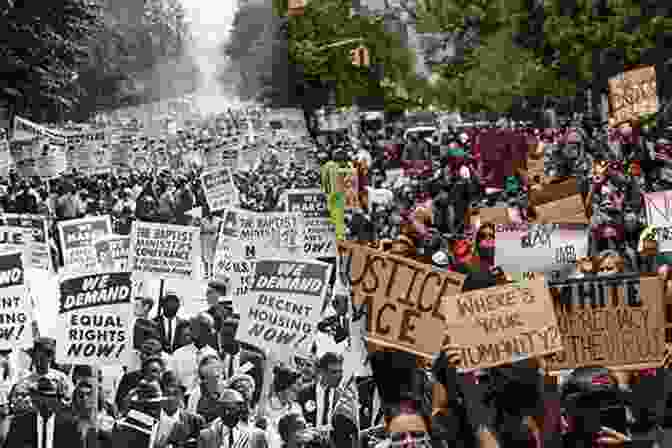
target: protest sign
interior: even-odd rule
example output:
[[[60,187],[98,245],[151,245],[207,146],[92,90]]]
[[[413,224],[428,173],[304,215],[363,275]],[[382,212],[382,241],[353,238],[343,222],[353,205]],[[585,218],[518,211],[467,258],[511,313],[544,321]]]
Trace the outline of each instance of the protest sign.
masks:
[[[478,213],[480,220],[480,222],[485,223],[502,224],[506,224],[511,223],[511,219],[508,208],[504,207],[489,207],[485,208],[479,208]]]
[[[644,193],[647,224],[654,227],[654,231],[655,237],[658,243],[658,251],[663,252],[672,251],[672,191],[659,191],[661,192]]]
[[[9,226],[17,228],[23,228],[26,232],[30,232],[31,238],[28,242],[28,248],[30,255],[25,259],[33,268],[51,271],[51,257],[50,246],[48,238],[48,218],[44,216],[23,214],[6,213],[0,215],[0,224],[4,226]]]
[[[0,228],[0,252],[13,252],[17,251],[22,252],[24,258],[23,259],[27,266],[30,266],[30,256],[31,254],[29,245],[32,239],[32,234],[29,230],[22,227],[2,225]]]
[[[353,295],[353,303],[368,310],[369,341],[376,344],[414,353],[430,358],[446,344],[441,337],[445,332],[445,318],[441,310],[442,297],[461,293],[464,278],[462,274],[434,271],[431,266],[418,263],[412,260],[392,255],[348,241],[337,241],[339,255],[349,258],[351,284]]]
[[[544,279],[541,275],[520,285],[507,285],[488,288],[443,298],[441,311],[446,319],[445,329],[450,338],[450,342],[460,347],[463,370],[493,367],[532,357],[554,353],[562,349],[562,343],[550,296],[544,284]]]
[[[609,92],[609,121],[611,126],[616,126],[630,120],[637,120],[643,115],[656,113],[658,109],[658,97],[656,83],[656,72],[654,66],[646,66],[623,72],[616,76],[612,77],[608,80]]]
[[[335,231],[335,227],[330,221],[330,216],[327,206],[327,202],[326,195],[318,189],[298,189],[285,191],[283,200],[286,212],[299,212],[303,214],[305,227],[304,246],[304,250],[305,256],[309,258],[328,257],[336,257]]]
[[[107,271],[126,271],[128,268],[128,263],[130,244],[130,237],[123,235],[112,235],[103,238],[95,242],[94,246],[99,267],[100,268]]]
[[[547,370],[551,371],[593,365],[624,369],[635,366],[639,368],[659,366],[663,359],[665,347],[664,341],[665,311],[662,282],[656,277],[641,277],[637,274],[612,274],[592,279],[572,279],[550,284],[559,327],[563,342],[564,351],[556,354],[548,360]]]
[[[496,224],[496,231],[495,264],[508,272],[528,271],[535,272],[545,272],[548,276],[548,280],[559,280],[561,275],[567,275],[567,268],[576,264],[577,259],[588,254],[588,246],[589,226],[581,224],[574,225],[568,224]]]
[[[64,265],[65,269],[71,272],[91,272],[96,269],[97,260],[94,243],[104,237],[112,234],[111,221],[110,216],[106,215],[58,222],[58,227],[61,246],[63,253]]]
[[[358,192],[358,184],[357,173],[354,168],[337,168],[334,180],[335,192],[343,193],[345,198],[344,202],[346,210],[354,209],[358,209],[362,207],[360,203]]]
[[[227,209],[224,214],[218,237],[214,266],[214,276],[229,278],[234,297],[246,295],[250,276],[253,271],[253,264],[256,260],[277,258],[300,259],[304,258],[304,219],[301,213],[282,212],[260,213],[251,212],[239,209]]]
[[[0,350],[28,348],[32,345],[33,338],[31,320],[31,303],[28,293],[22,256],[22,252],[0,254]]]
[[[105,365],[119,364],[124,366],[129,358],[132,338],[131,325],[133,316],[131,272],[116,272],[81,276],[67,279],[60,282],[58,341],[56,355],[57,362],[72,364]]]
[[[241,320],[235,339],[275,353],[294,354],[301,356],[310,356],[312,345],[317,332],[317,324],[320,319],[320,308],[325,296],[332,268],[329,264],[317,261],[261,260],[256,262],[250,285],[248,300],[241,302]]]
[[[201,176],[201,180],[206,196],[211,213],[217,211],[238,205],[238,192],[233,181],[231,169],[227,167],[204,172]]]
[[[129,253],[129,266],[132,271],[149,273],[161,277],[199,280],[200,248],[200,229],[196,227],[135,221],[132,228]]]

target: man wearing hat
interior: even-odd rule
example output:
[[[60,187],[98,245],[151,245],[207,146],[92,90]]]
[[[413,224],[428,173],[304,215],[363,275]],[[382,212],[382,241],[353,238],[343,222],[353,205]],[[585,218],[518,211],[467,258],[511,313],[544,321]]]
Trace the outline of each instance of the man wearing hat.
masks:
[[[60,412],[61,408],[62,396],[55,381],[43,376],[37,380],[31,389],[31,398],[35,409],[27,413],[14,416],[5,443],[5,447],[20,448],[53,448],[80,440],[80,435],[76,423]]]
[[[186,343],[184,336],[185,331],[189,324],[187,320],[176,316],[180,307],[180,300],[176,293],[170,291],[161,300],[159,314],[154,320],[158,329],[160,338],[162,342],[164,352],[171,354],[178,348]]]
[[[113,446],[122,446],[125,448],[147,448],[153,445],[161,413],[163,400],[160,386],[158,381],[150,381],[143,379],[131,393],[129,403],[129,409],[125,416],[116,423],[112,435]]]
[[[53,381],[58,389],[59,395],[65,403],[69,403],[72,397],[73,386],[68,375],[54,367],[56,340],[46,337],[40,337],[35,339],[33,346],[28,352],[31,358],[31,372],[20,381],[30,387],[34,386],[40,378],[45,377]]]
[[[265,448],[269,445],[263,431],[241,424],[241,417],[244,413],[245,399],[239,392],[232,389],[226,389],[219,395],[220,411],[220,415],[210,426],[200,432],[198,443],[198,448]]]

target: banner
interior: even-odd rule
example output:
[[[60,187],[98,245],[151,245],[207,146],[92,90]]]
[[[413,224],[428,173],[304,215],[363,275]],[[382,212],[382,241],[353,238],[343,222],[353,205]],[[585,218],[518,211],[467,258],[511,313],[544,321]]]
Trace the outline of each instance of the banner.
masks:
[[[130,237],[123,235],[113,235],[102,238],[94,243],[99,268],[106,271],[124,271],[128,270],[128,262],[130,246]]]
[[[317,324],[320,320],[320,307],[324,300],[332,269],[331,265],[317,261],[269,260],[261,260],[256,263],[250,286],[248,298],[240,303],[241,311],[241,319],[235,339],[272,352],[283,354],[287,359],[291,355],[310,357],[311,350],[317,330]]]
[[[251,212],[239,209],[227,209],[224,214],[219,232],[214,264],[214,276],[230,279],[234,297],[243,296],[247,294],[250,276],[253,271],[253,263],[258,260],[265,259],[272,259],[280,257],[288,259],[304,259],[304,220],[301,213],[280,212],[262,213]]]
[[[127,272],[110,273],[81,276],[60,281],[58,342],[56,349],[56,359],[58,363],[97,365],[126,365],[131,353],[133,307],[131,300],[131,274]]]
[[[617,126],[617,125],[630,120],[637,120],[643,115],[656,113],[658,109],[658,100],[655,66],[647,66],[627,71],[609,79],[608,81],[609,91],[609,121],[611,126]]]
[[[575,225],[567,224],[495,224],[496,232],[495,265],[500,267],[506,272],[545,272],[548,276],[547,281],[556,281],[568,278],[573,271],[578,259],[588,255],[588,248],[589,226],[580,224]]]
[[[112,234],[112,229],[110,216],[106,215],[58,222],[58,226],[61,248],[63,252],[64,268],[71,272],[92,272],[96,269],[97,263],[97,258],[94,243],[102,238]]]
[[[51,251],[48,236],[48,218],[44,216],[40,215],[6,213],[0,215],[0,224],[4,226],[10,226],[16,228],[21,228],[30,232],[31,238],[28,242],[28,249],[30,253],[27,259],[31,267],[48,271],[51,271],[51,262],[52,264]]]
[[[460,347],[463,370],[467,371],[478,368],[488,368],[510,363],[523,359],[555,353],[562,349],[562,342],[550,295],[544,284],[543,275],[525,282],[524,286],[508,285],[492,287],[444,298],[441,310],[446,319],[445,329],[450,338],[450,343]]]
[[[430,358],[448,342],[444,339],[446,319],[441,310],[443,297],[456,295],[461,292],[465,277],[461,274],[435,271],[432,266],[419,263],[412,260],[392,255],[348,241],[338,241],[339,254],[350,259],[350,277],[354,304],[368,311],[369,342],[406,351]]]
[[[238,206],[238,192],[236,188],[232,176],[231,168],[219,168],[201,174],[201,181],[211,213],[217,211],[234,206]]]
[[[200,229],[196,227],[134,221],[130,238],[129,261],[129,266],[132,271],[154,274],[159,277],[200,280],[199,269],[201,244],[200,239]]]
[[[556,354],[547,361],[547,370],[552,371],[594,365],[620,369],[658,367],[664,358],[665,344],[665,307],[662,282],[656,277],[641,277],[637,274],[612,274],[592,279],[573,279],[551,284],[551,291],[565,351]]]
[[[0,303],[2,307],[0,314],[0,350],[14,350],[31,347],[33,341],[31,311],[31,304],[25,279],[25,273],[21,252],[0,254]]]
[[[284,209],[288,212],[298,212],[303,214],[305,227],[304,242],[304,253],[307,258],[330,257],[336,257],[336,248],[335,227],[330,221],[330,216],[327,207],[327,201],[326,196],[320,189],[298,189],[294,190],[286,190],[283,194]]]
[[[651,226],[655,227],[654,233],[658,244],[658,252],[667,252],[672,251],[672,191],[659,191],[661,192],[644,193],[646,214],[647,224]]]

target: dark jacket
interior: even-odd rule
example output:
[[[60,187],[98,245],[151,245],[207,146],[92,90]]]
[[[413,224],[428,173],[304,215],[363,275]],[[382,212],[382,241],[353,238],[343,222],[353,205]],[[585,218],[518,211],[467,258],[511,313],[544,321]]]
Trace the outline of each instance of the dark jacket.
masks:
[[[117,388],[115,399],[115,404],[120,411],[123,409],[123,403],[126,396],[131,390],[135,388],[142,377],[142,372],[139,370],[125,373],[121,379]]]
[[[23,415],[15,416],[11,422],[9,431],[4,446],[6,448],[38,448],[37,421],[37,415],[34,411]],[[57,414],[55,420],[53,442],[53,447],[66,446],[74,448],[83,446],[83,442],[80,436],[76,422],[73,420]]]
[[[192,441],[195,443],[198,438],[200,431],[205,428],[206,423],[203,417],[197,414],[181,410],[179,419],[173,428],[165,443],[168,445],[172,444],[176,448],[182,448],[188,441]]]
[[[175,317],[175,328],[173,328],[174,336],[174,344],[171,351],[169,344],[170,342],[168,339],[167,328],[164,327],[164,316],[157,316],[151,321],[155,324],[158,331],[159,338],[162,344],[164,352],[171,354],[178,348],[186,345],[185,336],[185,330],[189,325],[189,321],[179,317]]]

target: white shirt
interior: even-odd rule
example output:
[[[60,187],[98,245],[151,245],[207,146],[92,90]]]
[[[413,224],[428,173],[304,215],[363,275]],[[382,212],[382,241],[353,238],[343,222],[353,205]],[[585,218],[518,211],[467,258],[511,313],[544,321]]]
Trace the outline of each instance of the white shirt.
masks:
[[[189,390],[197,386],[198,382],[198,365],[203,358],[210,355],[219,356],[215,349],[207,345],[198,350],[193,343],[179,348],[172,354],[172,369],[175,373],[177,378],[186,389]]]
[[[51,414],[46,422],[47,428],[46,433],[47,439],[46,444],[46,448],[54,448],[53,443],[55,423],[55,414]],[[44,419],[41,414],[38,413],[36,416],[37,420],[37,434],[38,448],[43,448],[42,431],[43,431]]]
[[[176,317],[168,318],[164,316],[163,320],[164,328],[166,332],[166,336],[169,342],[171,348],[173,348],[175,343],[174,339],[176,330],[175,325],[176,327]],[[169,331],[170,329],[170,333],[168,333]]]
[[[316,427],[322,426],[324,410],[324,403],[326,388],[318,383],[316,386],[316,407],[317,411],[316,420]],[[330,413],[334,406],[334,397],[336,388],[331,388],[330,392],[329,403],[330,408],[327,415],[327,425],[331,424],[331,417]]]
[[[224,360],[223,358],[224,366],[224,373],[228,380],[230,370],[234,375],[240,368],[240,353],[235,353],[237,354],[232,355],[228,353],[224,353]]]
[[[173,416],[168,415],[165,411],[161,410],[157,431],[155,442],[155,446],[162,446],[164,442],[170,435],[174,427],[179,420],[180,416],[180,410],[178,409]]]

